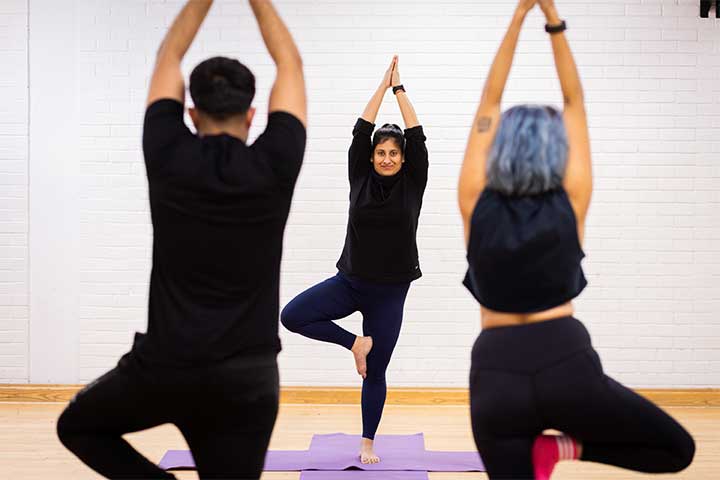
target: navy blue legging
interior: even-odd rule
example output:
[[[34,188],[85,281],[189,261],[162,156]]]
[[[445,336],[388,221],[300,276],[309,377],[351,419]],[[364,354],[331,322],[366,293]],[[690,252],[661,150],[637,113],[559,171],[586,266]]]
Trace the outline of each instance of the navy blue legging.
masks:
[[[340,273],[303,292],[286,305],[281,314],[281,321],[288,330],[313,339],[336,344],[351,349],[357,336],[337,325],[334,321],[348,316],[357,311],[363,314],[363,335],[373,337],[373,347],[367,358],[367,375],[363,382],[361,403],[364,438],[374,439],[382,414],[387,391],[385,374],[400,333],[404,304],[409,288],[409,283],[397,284],[382,284],[356,279]]]

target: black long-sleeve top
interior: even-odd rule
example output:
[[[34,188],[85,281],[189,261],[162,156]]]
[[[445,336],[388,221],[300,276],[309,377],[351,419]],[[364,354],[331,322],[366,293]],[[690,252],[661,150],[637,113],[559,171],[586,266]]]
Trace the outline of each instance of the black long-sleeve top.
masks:
[[[404,156],[405,162],[399,172],[392,176],[383,176],[376,172],[371,162],[372,154],[371,138],[375,125],[359,117],[353,131],[353,137],[348,156],[349,161],[348,168],[350,187],[350,205],[346,238],[342,254],[336,266],[342,273],[362,279],[382,283],[401,283],[410,282],[421,277],[416,239],[419,216],[428,175],[428,154],[425,144],[426,138],[421,125],[404,130],[406,142]]]

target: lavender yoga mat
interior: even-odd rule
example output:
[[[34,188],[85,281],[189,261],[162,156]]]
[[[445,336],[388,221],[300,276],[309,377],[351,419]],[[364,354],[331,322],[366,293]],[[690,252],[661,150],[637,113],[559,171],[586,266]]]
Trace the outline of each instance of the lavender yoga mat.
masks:
[[[389,477],[390,473],[416,472],[421,473],[429,471],[440,472],[461,472],[486,471],[477,452],[453,452],[425,451],[423,434],[407,435],[383,435],[376,438],[375,449],[381,460],[379,464],[363,465],[358,458],[359,435],[338,434],[314,435],[308,451],[268,451],[264,471],[331,471],[336,473],[340,471],[349,470],[348,474],[358,474],[357,470],[372,472],[385,472],[383,479],[401,478],[405,477]],[[166,453],[159,465],[162,469],[195,469],[194,461],[189,451],[181,450],[171,450]],[[406,477],[410,480],[428,477]],[[361,477],[366,480],[376,477]]]
[[[309,450],[309,462],[304,470],[332,470],[336,471],[354,469],[369,471],[390,471],[427,470],[423,468],[415,468],[422,462],[425,451],[423,434],[407,435],[381,435],[375,438],[375,452],[381,458],[381,462],[377,464],[361,464],[358,454],[361,439],[359,435],[336,434],[314,435]]]
[[[428,472],[412,471],[379,471],[375,472],[367,471],[303,471],[300,476],[300,480],[429,480]]]
[[[268,451],[266,457],[264,468],[265,471],[301,471],[308,465],[308,451]],[[159,467],[165,470],[172,470],[195,469],[195,465],[190,451],[182,450],[170,450],[164,455],[159,464]]]
[[[486,470],[478,452],[454,452],[432,451],[426,451],[423,460],[423,470],[435,472],[485,472]]]

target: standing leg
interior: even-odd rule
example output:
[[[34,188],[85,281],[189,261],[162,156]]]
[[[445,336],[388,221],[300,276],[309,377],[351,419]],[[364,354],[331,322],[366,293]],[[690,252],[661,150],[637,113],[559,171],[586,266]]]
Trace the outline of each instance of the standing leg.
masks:
[[[362,291],[362,306],[364,335],[371,337],[374,345],[367,358],[367,375],[363,382],[361,404],[362,408],[363,438],[363,451],[361,455],[362,459],[374,463],[379,460],[372,450],[372,445],[382,414],[385,402],[387,389],[386,380],[386,372],[401,329],[404,305],[409,285],[378,286],[370,291]]]
[[[339,345],[351,350],[356,339],[355,335],[337,325],[334,321],[350,315],[358,309],[357,303],[352,294],[352,289],[349,283],[340,276],[336,275],[320,283],[301,293],[285,306],[281,314],[281,322],[289,330],[309,338]]]
[[[487,473],[490,480],[536,480],[534,472],[531,454],[533,438],[524,436],[515,438],[489,437],[480,441],[476,440],[476,444]]]
[[[535,480],[532,456],[532,447],[534,439],[543,429],[538,416],[533,391],[533,387],[530,375],[511,371],[507,372],[493,369],[483,370],[483,366],[474,360],[470,376],[471,414],[473,437],[490,479]]]
[[[596,352],[591,349],[539,374],[537,378],[538,390],[547,419],[552,427],[571,435],[582,443],[582,460],[597,462],[648,473],[678,472],[686,468],[692,461],[695,449],[694,442],[689,433],[671,417],[652,403],[605,375]]]
[[[200,479],[222,479],[255,480],[259,479],[264,466],[265,457],[278,411],[279,386],[277,365],[246,368],[223,367],[208,373],[208,383],[201,394],[194,397],[194,405],[178,424],[192,452]]]
[[[57,432],[61,442],[83,462],[102,476],[112,479],[175,479],[174,475],[165,472],[136,451],[121,435],[150,428],[168,422],[158,405],[158,399],[135,378],[130,369],[118,366],[87,386],[74,397],[59,418],[57,425]]]

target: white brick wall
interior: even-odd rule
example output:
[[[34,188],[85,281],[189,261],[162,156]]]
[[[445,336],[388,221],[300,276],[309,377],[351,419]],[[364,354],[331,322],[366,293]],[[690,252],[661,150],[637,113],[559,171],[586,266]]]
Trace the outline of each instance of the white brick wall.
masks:
[[[27,51],[28,43],[28,19],[27,0],[3,0],[0,4],[0,103],[0,383],[23,383],[28,381],[28,323],[29,315],[28,292],[28,75]]]
[[[587,227],[586,270],[591,285],[577,303],[578,316],[588,325],[609,373],[635,387],[720,387],[720,70],[720,20],[699,18],[697,0],[558,0],[586,88],[595,163],[596,192]],[[501,0],[479,2],[398,0],[391,2],[283,0],[276,2],[303,51],[310,97],[309,145],[286,234],[281,303],[332,273],[344,239],[347,206],[346,155],[351,129],[394,52],[400,54],[402,77],[428,136],[431,170],[418,239],[424,277],[413,285],[407,302],[404,328],[388,376],[393,386],[465,386],[470,347],[479,330],[479,309],[460,285],[465,266],[455,189],[466,138],[487,70],[507,24],[514,3]],[[77,276],[57,288],[77,306],[76,359],[55,358],[72,378],[85,382],[110,367],[129,346],[133,331],[145,329],[151,238],[145,178],[140,148],[142,112],[150,69],[159,40],[181,2],[138,0],[123,2],[77,1],[75,67],[78,117],[77,161],[81,174],[67,179],[78,193]],[[252,137],[264,128],[265,106],[273,70],[245,1],[217,1],[185,64],[186,74],[201,59],[217,54],[236,56],[254,71],[258,79],[258,119]],[[506,95],[506,106],[526,102],[559,104],[561,97],[541,16],[535,12],[527,21]],[[281,372],[284,385],[358,385],[350,354],[335,346],[317,344],[282,330]],[[402,123],[395,101],[389,93],[377,121]],[[341,323],[357,332],[361,321],[357,314]],[[25,264],[7,266],[13,276]],[[1,353],[9,340],[0,336]],[[0,372],[8,369],[2,356]],[[26,310],[11,310],[19,318]]]

